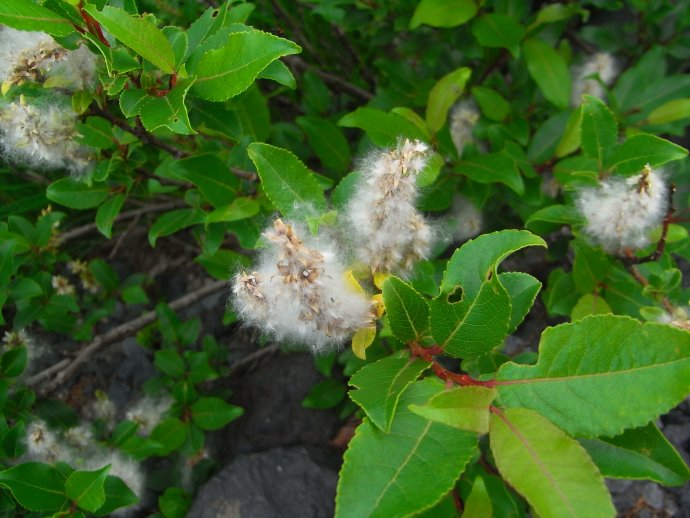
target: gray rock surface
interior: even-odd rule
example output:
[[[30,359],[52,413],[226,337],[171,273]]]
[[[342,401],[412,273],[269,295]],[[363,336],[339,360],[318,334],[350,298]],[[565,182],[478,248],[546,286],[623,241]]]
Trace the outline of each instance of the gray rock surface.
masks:
[[[200,490],[188,514],[189,518],[328,518],[333,517],[337,476],[336,472],[315,462],[314,457],[319,458],[319,451],[301,446],[288,448],[276,448],[262,452],[239,456],[206,483]]]

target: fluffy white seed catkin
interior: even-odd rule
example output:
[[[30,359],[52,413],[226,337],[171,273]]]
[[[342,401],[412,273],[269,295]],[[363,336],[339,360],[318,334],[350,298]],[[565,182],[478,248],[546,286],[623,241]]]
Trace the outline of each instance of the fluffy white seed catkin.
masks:
[[[466,145],[474,142],[473,129],[480,117],[480,112],[475,102],[469,99],[458,102],[451,111],[449,128],[452,140],[459,156],[461,156]]]
[[[20,101],[10,103],[0,109],[0,147],[5,158],[39,169],[54,169],[65,168],[77,176],[83,174],[90,166],[90,156],[89,149],[72,140],[76,135],[77,114],[69,107],[59,103],[47,106],[33,106]]]
[[[647,164],[640,175],[628,178],[611,177],[601,182],[600,187],[584,189],[580,192],[576,202],[578,208],[587,221],[583,231],[594,241],[610,253],[619,254],[627,249],[637,250],[649,244],[648,232],[662,223],[668,207],[668,186],[660,172],[652,170]]]
[[[482,213],[477,209],[471,200],[462,195],[455,195],[450,215],[448,219],[450,234],[454,241],[464,241],[478,235],[481,231],[484,222]]]
[[[372,324],[371,301],[348,284],[345,270],[338,259],[335,245],[324,241],[307,244],[298,237],[292,226],[279,219],[274,222],[273,228],[264,233],[271,246],[269,251],[261,257],[256,271],[251,273],[243,272],[236,275],[233,280],[234,307],[243,321],[262,329],[278,340],[305,344],[315,353],[325,352],[347,340],[358,329]]]
[[[573,69],[573,84],[571,96],[571,104],[576,107],[580,105],[583,94],[588,94],[603,99],[605,95],[604,89],[601,83],[607,86],[611,84],[618,71],[618,67],[615,58],[607,53],[598,53],[591,56],[584,62]],[[598,76],[598,80],[591,76]]]
[[[352,241],[358,259],[369,266],[373,272],[389,272],[408,273],[416,262],[428,255],[432,242],[432,231],[422,215],[416,210],[415,203],[418,196],[416,181],[418,175],[426,165],[429,146],[419,141],[406,140],[400,141],[395,149],[380,151],[369,156],[361,168],[362,175],[346,211],[346,217],[353,234]]]

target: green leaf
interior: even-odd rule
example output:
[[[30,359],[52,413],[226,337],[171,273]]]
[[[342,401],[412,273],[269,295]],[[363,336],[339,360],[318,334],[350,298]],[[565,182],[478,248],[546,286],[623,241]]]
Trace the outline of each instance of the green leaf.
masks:
[[[417,127],[417,125],[406,118],[395,113],[389,113],[378,109],[365,107],[361,107],[353,112],[347,114],[338,121],[338,126],[359,128],[365,131],[367,135],[376,146],[381,147],[388,147],[395,144],[400,137],[423,140],[425,139],[425,133]]]
[[[96,516],[109,516],[114,511],[122,507],[126,507],[134,504],[138,502],[138,498],[133,492],[120,478],[111,475],[107,476],[104,484],[105,502],[95,513]]]
[[[290,151],[266,144],[254,142],[248,148],[248,155],[254,163],[260,176],[262,187],[267,196],[280,212],[288,218],[301,211],[312,209],[318,212],[326,211],[326,202],[321,187],[311,171]]]
[[[216,208],[224,207],[234,202],[237,196],[240,182],[225,164],[216,154],[206,153],[175,161],[170,166],[170,171],[179,178],[190,182],[196,186],[207,200]]]
[[[41,31],[46,32],[54,36],[65,36],[72,33],[74,29],[69,21],[50,10],[29,0],[10,0],[0,3],[0,23],[19,30],[28,31]]]
[[[106,201],[99,207],[95,218],[95,222],[98,229],[106,238],[110,239],[112,234],[112,226],[116,217],[117,217],[126,198],[124,194],[120,193],[117,193]]]
[[[297,88],[297,82],[289,67],[281,61],[277,60],[271,63],[259,74],[258,78],[263,79],[269,79],[285,86],[293,90]]]
[[[137,107],[142,123],[147,131],[152,132],[160,128],[165,127],[176,133],[188,135],[196,133],[192,127],[189,120],[187,108],[185,104],[186,95],[194,82],[193,78],[179,80],[175,86],[164,95],[158,96],[147,95],[140,100]]]
[[[328,167],[338,172],[345,172],[349,167],[351,160],[349,145],[342,132],[335,124],[328,120],[314,117],[297,117],[296,122],[306,134],[310,144],[315,153],[324,166]]]
[[[498,92],[489,88],[476,86],[471,89],[472,96],[476,101],[484,115],[490,119],[497,121],[503,121],[509,115],[511,110],[510,105]]]
[[[85,123],[78,122],[76,129],[78,136],[77,140],[84,145],[100,149],[110,149],[116,144],[112,132],[112,127],[110,122],[100,117],[87,117]]]
[[[617,143],[617,124],[612,112],[608,108],[600,99],[590,95],[584,95],[581,113],[581,144],[584,154],[589,157],[596,159],[599,166],[599,170],[602,170]]]
[[[10,294],[14,300],[18,300],[28,298],[34,298],[43,295],[43,290],[39,284],[31,278],[25,277],[17,280],[12,286]]]
[[[477,8],[475,0],[421,0],[418,4],[412,17],[409,25],[410,29],[414,29],[423,24],[434,27],[451,28],[465,23],[475,16]]]
[[[690,376],[690,332],[657,323],[641,323],[628,317],[598,314],[573,323],[545,329],[541,338],[538,363],[532,366],[518,365],[511,362],[502,365],[497,374],[500,401],[506,406],[530,408],[537,411],[571,434],[584,437],[609,436],[619,434],[627,428],[644,425],[680,402],[688,392],[688,380]]]
[[[349,397],[364,409],[372,423],[385,432],[389,431],[401,395],[409,385],[419,377],[429,367],[429,363],[416,358],[410,358],[408,353],[401,351],[372,363],[366,365],[360,369],[351,377],[349,384],[358,390],[350,390]]]
[[[640,173],[646,164],[656,167],[672,161],[683,159],[688,155],[688,150],[669,141],[650,134],[638,134],[629,138],[615,149],[610,159],[610,167],[620,173],[630,175]]]
[[[564,60],[550,45],[537,38],[531,38],[523,41],[523,50],[529,74],[537,84],[546,99],[560,109],[565,109],[570,101],[571,81],[568,69]]]
[[[673,99],[654,109],[648,116],[646,122],[651,125],[665,124],[679,120],[685,119],[690,117],[690,98],[683,98],[681,99]]]
[[[0,359],[0,371],[4,377],[12,378],[21,375],[26,367],[28,358],[28,353],[26,345],[19,347],[13,348],[4,353]]]
[[[165,518],[184,518],[187,514],[192,502],[190,495],[186,493],[182,488],[170,487],[165,490],[164,494],[160,496],[158,501],[161,512]]]
[[[168,212],[159,217],[149,230],[148,238],[151,245],[155,247],[156,242],[159,237],[166,236],[193,225],[204,223],[207,214],[197,209],[186,208]]]
[[[611,309],[605,300],[600,295],[588,294],[584,294],[577,302],[573,308],[570,315],[571,321],[579,320],[590,315],[612,313]]]
[[[14,252],[17,242],[14,240],[4,240],[0,244],[0,286],[4,286],[7,285],[14,272]]]
[[[150,436],[151,439],[161,444],[167,452],[171,452],[181,447],[185,441],[187,432],[185,423],[174,417],[171,417],[164,420],[153,429]]]
[[[496,464],[503,478],[525,498],[539,516],[543,518],[585,517],[592,518],[613,518],[616,513],[601,475],[585,451],[577,442],[536,412],[525,409],[505,409],[492,413],[490,427],[490,445]]]
[[[391,276],[384,281],[382,289],[384,303],[393,335],[404,343],[421,339],[428,328],[429,307],[425,299],[412,287],[397,277]]]
[[[158,370],[170,377],[179,379],[183,377],[186,371],[186,367],[183,357],[174,349],[169,348],[157,351],[155,354],[154,364]]]
[[[557,229],[565,225],[573,226],[586,224],[586,219],[581,214],[578,209],[570,205],[563,205],[555,204],[538,210],[531,214],[525,222],[525,227],[534,233],[544,234]]]
[[[500,282],[506,290],[510,299],[511,307],[511,315],[507,333],[512,334],[522,322],[530,310],[542,286],[541,282],[529,274],[520,272],[504,272],[499,275]]]
[[[259,203],[255,199],[244,197],[234,198],[231,204],[208,213],[206,220],[207,223],[239,221],[245,219],[250,218],[259,213],[260,209]]]
[[[283,56],[299,53],[301,48],[291,41],[257,30],[247,30],[249,31],[229,33],[227,40],[221,48],[210,50],[203,54],[196,67],[192,67],[191,73],[196,75],[195,92],[202,98],[215,101],[223,101],[235,96],[246,90],[266,67],[275,60]]]
[[[411,385],[401,397],[399,409],[396,413],[388,433],[382,432],[366,418],[359,427],[344,456],[344,461],[340,474],[336,498],[336,518],[367,516],[373,518],[383,518],[413,514],[432,506],[448,493],[470,459],[477,450],[477,434],[460,430],[427,420],[407,410],[410,404],[422,404],[432,396],[443,390],[443,385],[438,380],[426,379]],[[433,476],[429,475],[432,466]]]
[[[519,195],[524,194],[525,189],[523,179],[513,159],[504,152],[496,152],[498,153],[478,154],[465,159],[458,164],[456,171],[460,174],[476,182],[484,184],[497,183],[502,183]]]
[[[489,406],[496,396],[496,390],[477,386],[455,388],[438,393],[423,405],[410,405],[411,411],[429,420],[442,423],[457,428],[482,434],[488,433],[489,427]]]
[[[462,518],[482,518],[494,516],[492,501],[482,477],[481,476],[477,476],[474,481],[471,492],[465,503]]]
[[[601,248],[593,248],[580,241],[574,241],[570,244],[575,252],[575,258],[573,262],[572,274],[575,286],[580,293],[584,294],[588,294],[598,289],[606,277],[611,266],[611,259]]]
[[[109,465],[95,471],[73,471],[65,483],[65,490],[67,494],[80,508],[93,513],[103,506],[106,498],[104,488],[104,484],[106,480],[107,474],[111,466]]]
[[[190,407],[192,420],[198,427],[204,430],[216,430],[225,426],[242,415],[244,411],[241,407],[229,404],[217,397],[201,397]]]
[[[175,70],[175,55],[172,46],[161,30],[154,25],[147,19],[140,16],[131,15],[125,11],[116,7],[106,6],[99,12],[95,5],[85,5],[84,9],[116,38],[128,47],[164,72],[171,75]]]
[[[646,479],[670,486],[679,486],[690,480],[690,471],[681,456],[660,431],[654,423],[650,423],[643,427],[626,430],[623,434],[609,438],[583,439],[579,442],[584,446],[605,477],[627,479]]]
[[[466,67],[462,67],[442,77],[432,88],[429,93],[426,110],[426,123],[429,130],[434,133],[440,130],[446,122],[448,111],[462,94],[465,86],[471,75],[471,69]]]
[[[64,177],[50,184],[46,191],[46,197],[52,201],[73,209],[89,209],[97,206],[109,197],[110,193],[109,187],[104,184],[95,184],[90,186],[82,182],[68,177]]]
[[[26,462],[0,472],[0,485],[8,489],[19,504],[30,511],[41,512],[54,512],[63,508],[68,502],[67,497],[64,492],[64,481],[57,469],[49,465],[37,462]]]
[[[346,392],[346,388],[343,381],[331,378],[329,378],[314,385],[302,401],[302,406],[306,408],[312,408],[325,409],[332,408],[339,404],[345,398]]]
[[[524,35],[524,30],[522,26],[510,16],[498,13],[488,13],[474,20],[472,27],[472,33],[480,44],[484,47],[497,48],[505,48],[516,58],[519,54],[519,45]]]

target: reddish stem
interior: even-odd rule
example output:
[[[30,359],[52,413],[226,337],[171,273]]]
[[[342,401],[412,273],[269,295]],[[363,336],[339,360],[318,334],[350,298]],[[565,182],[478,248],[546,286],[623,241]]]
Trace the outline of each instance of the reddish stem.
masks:
[[[412,355],[430,363],[432,369],[436,376],[450,385],[456,384],[462,386],[481,386],[490,388],[495,386],[497,382],[493,380],[481,381],[483,380],[477,380],[466,374],[455,373],[445,368],[432,357],[435,355],[443,354],[443,350],[440,346],[436,345],[425,348],[416,342],[410,342],[408,345]]]

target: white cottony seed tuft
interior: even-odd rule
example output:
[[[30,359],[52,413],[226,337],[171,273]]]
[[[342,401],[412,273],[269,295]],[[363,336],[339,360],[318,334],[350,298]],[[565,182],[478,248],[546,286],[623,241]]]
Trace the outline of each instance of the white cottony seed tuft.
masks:
[[[637,250],[649,244],[648,232],[662,223],[668,207],[668,187],[660,172],[652,170],[647,164],[641,174],[629,178],[611,177],[601,182],[598,188],[588,188],[581,191],[577,199],[577,207],[587,220],[584,231],[595,243],[599,244],[609,253],[620,253],[627,249]]]
[[[582,94],[588,94],[603,99],[605,95],[605,91],[602,83],[607,86],[611,84],[618,71],[618,67],[614,58],[609,53],[598,53],[591,56],[579,66],[573,69],[573,86],[571,96],[571,104],[574,106],[579,106],[582,100]]]
[[[399,142],[395,149],[379,151],[369,156],[361,169],[363,177],[356,187],[353,197],[346,210],[346,217],[353,233],[352,242],[358,259],[369,266],[373,272],[389,272],[408,273],[417,261],[426,257],[430,250],[433,236],[430,227],[414,205],[418,196],[417,177],[424,168],[428,157],[428,146],[420,141],[403,140]]]
[[[325,352],[347,340],[358,329],[371,325],[371,301],[351,286],[346,277],[346,272],[337,257],[335,245],[325,239],[314,239],[307,243],[300,239],[292,226],[279,219],[264,234],[271,247],[260,259],[255,272],[239,272],[233,279],[233,305],[242,320],[263,330],[278,340],[284,340],[307,345],[315,353]]]

